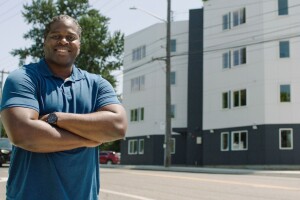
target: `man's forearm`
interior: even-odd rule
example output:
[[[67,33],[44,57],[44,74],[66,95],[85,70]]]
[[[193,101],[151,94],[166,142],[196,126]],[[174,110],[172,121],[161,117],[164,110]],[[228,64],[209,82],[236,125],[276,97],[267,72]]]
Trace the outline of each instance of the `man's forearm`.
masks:
[[[126,119],[125,112],[122,107],[117,107],[116,112],[109,110],[100,110],[100,111],[88,114],[83,114],[61,113],[57,112],[58,119],[57,126],[87,139],[92,140],[98,142],[106,142],[115,140],[123,138],[127,127],[127,123]]]
[[[7,109],[1,112],[2,121],[5,128],[8,136],[14,145],[32,152],[55,152],[59,151],[68,150],[80,147],[93,147],[99,145],[100,143],[95,142],[71,133],[67,131],[60,128],[53,127],[47,123],[41,120],[38,120],[38,113],[30,109],[15,107],[17,108],[13,108]]]

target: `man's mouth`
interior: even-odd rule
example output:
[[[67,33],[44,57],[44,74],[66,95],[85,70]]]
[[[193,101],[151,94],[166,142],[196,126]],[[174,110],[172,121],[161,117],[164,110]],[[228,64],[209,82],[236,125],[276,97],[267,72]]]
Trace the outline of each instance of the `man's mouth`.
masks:
[[[71,52],[68,48],[55,48],[54,50],[57,52],[62,53],[66,53]]]

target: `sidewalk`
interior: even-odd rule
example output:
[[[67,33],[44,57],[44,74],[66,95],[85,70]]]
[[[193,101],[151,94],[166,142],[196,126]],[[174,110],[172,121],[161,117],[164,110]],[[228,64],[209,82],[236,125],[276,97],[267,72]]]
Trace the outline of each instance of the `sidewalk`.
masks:
[[[142,170],[165,171],[182,172],[199,173],[222,174],[230,174],[251,175],[272,176],[291,177],[296,178],[300,178],[300,171],[298,167],[290,167],[290,169],[287,168],[289,167],[285,167],[285,169],[277,169],[280,167],[273,167],[274,169],[273,170],[270,166],[269,169],[264,169],[267,167],[262,167],[256,166],[251,169],[247,168],[231,168],[209,167],[184,167],[176,166],[166,167],[162,166],[144,165],[107,165],[101,164],[101,168],[114,168],[119,169],[138,170]]]

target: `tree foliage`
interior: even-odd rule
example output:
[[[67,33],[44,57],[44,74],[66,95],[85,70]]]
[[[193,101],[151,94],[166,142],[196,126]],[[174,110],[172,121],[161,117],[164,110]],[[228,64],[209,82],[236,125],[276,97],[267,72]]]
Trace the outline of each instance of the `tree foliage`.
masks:
[[[29,47],[12,50],[11,54],[14,56],[19,56],[19,64],[20,66],[24,64],[27,58],[31,58],[32,61],[37,61],[43,57],[43,43],[44,39],[43,37],[45,26],[54,16],[61,14],[66,14],[78,20],[78,21],[82,28],[81,47],[81,52],[77,59],[75,64],[82,69],[86,70],[93,73],[100,74],[110,82],[114,87],[116,83],[115,78],[110,73],[111,71],[119,69],[122,64],[122,57],[124,45],[124,35],[119,31],[117,31],[112,34],[108,31],[108,26],[109,18],[106,17],[100,14],[98,10],[92,9],[88,3],[88,0],[38,0],[33,0],[31,4],[27,4],[23,5],[24,10],[22,13],[26,23],[31,24],[31,30],[23,35],[24,39],[29,39],[33,41],[32,45]]]

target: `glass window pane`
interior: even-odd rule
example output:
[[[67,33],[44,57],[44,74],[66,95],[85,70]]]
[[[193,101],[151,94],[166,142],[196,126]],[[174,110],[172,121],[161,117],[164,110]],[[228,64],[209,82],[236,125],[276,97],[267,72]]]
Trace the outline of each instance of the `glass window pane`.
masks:
[[[230,68],[231,62],[230,64],[231,59],[230,56],[230,52],[225,52],[227,53],[223,53],[223,67],[224,69],[229,68]]]
[[[240,145],[240,149],[247,149],[247,132],[241,132],[241,138]]]
[[[278,15],[288,15],[288,0],[278,0]]]
[[[176,83],[176,72],[171,72],[170,75],[170,81],[171,85],[175,85]]]
[[[228,24],[229,20],[228,14],[224,15],[223,16],[223,30],[229,29],[229,28]]]
[[[171,52],[176,52],[176,39],[172,39],[171,42],[170,46],[171,44]]]
[[[229,108],[229,100],[228,102],[229,97],[228,92],[224,92],[222,95],[222,108],[224,109]]]
[[[144,154],[144,139],[140,139],[139,142],[139,154]]]
[[[234,91],[233,96],[234,99],[232,100],[234,101],[233,104],[234,107],[238,107],[240,105],[239,102],[239,91]]]
[[[176,113],[175,109],[176,109],[175,105],[171,105],[171,118],[175,118],[175,111]]]
[[[240,63],[240,59],[239,50],[235,50],[233,54],[233,58],[234,66],[241,64]]]
[[[244,8],[243,7],[240,11],[240,24],[242,24],[246,22],[246,9]]]
[[[222,151],[226,151],[229,150],[229,134],[227,133],[222,133],[221,136],[221,149]]]
[[[239,25],[239,11],[235,11],[234,13],[233,11],[233,26],[235,26]]]
[[[280,58],[286,58],[290,56],[289,47],[289,41],[281,41],[279,42],[280,50]]]
[[[290,102],[291,100],[291,98],[290,85],[280,85],[280,102]]]
[[[247,97],[246,90],[241,90],[240,93],[241,99],[240,103],[241,101],[241,106],[246,106],[247,102]]]
[[[171,150],[171,154],[175,154],[175,139],[173,138],[171,138],[170,145]]]
[[[143,121],[144,119],[144,108],[140,108],[140,121]]]
[[[242,48],[241,50],[240,48],[240,60],[241,58],[240,63],[242,64],[246,64],[246,48]]]
[[[280,148],[281,148],[291,149],[292,147],[292,130],[281,130],[280,135],[281,133],[280,138]]]

